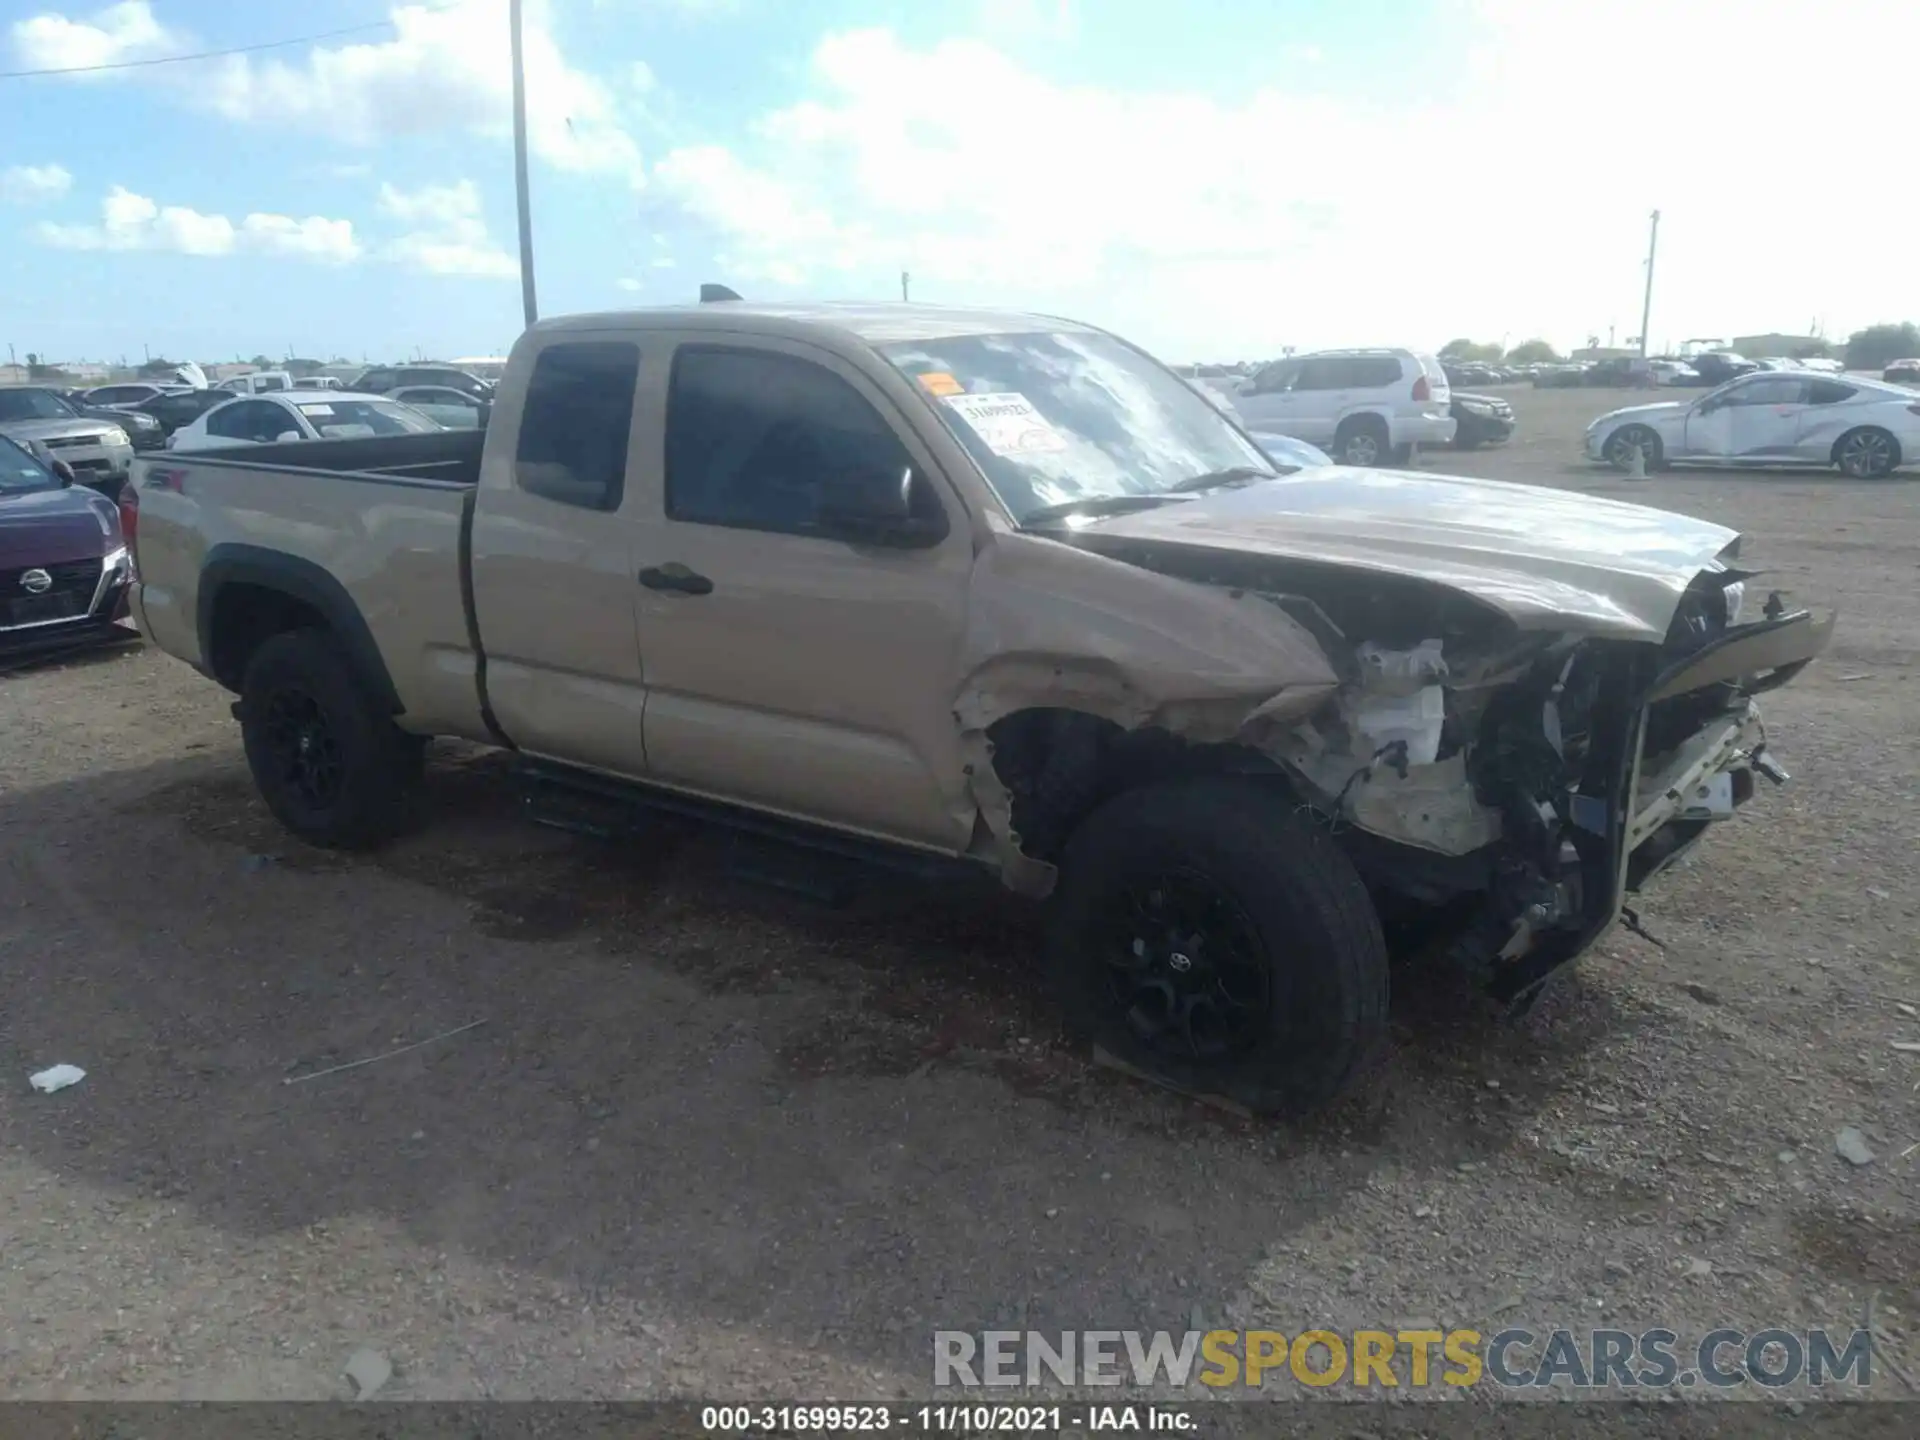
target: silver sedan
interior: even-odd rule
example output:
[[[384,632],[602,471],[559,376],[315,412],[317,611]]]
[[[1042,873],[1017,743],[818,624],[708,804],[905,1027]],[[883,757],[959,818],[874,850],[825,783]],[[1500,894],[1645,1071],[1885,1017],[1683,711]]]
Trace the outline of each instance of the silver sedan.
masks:
[[[1666,464],[1732,467],[1835,467],[1855,478],[1879,478],[1906,464],[1920,463],[1920,403],[1909,389],[1847,375],[1763,371],[1738,377],[1694,400],[1628,407],[1602,415],[1587,428],[1585,446],[1588,457],[1630,472],[1638,465],[1649,471]]]

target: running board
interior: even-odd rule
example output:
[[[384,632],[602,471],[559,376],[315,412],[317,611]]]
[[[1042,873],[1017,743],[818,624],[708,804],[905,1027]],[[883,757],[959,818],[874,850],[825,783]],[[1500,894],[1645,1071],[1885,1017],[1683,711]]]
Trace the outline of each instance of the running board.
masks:
[[[744,878],[831,901],[843,898],[860,870],[883,870],[924,880],[950,880],[961,874],[977,879],[983,872],[975,862],[893,845],[659,787],[522,756],[512,768],[533,823],[603,840],[633,839],[643,832],[647,822],[666,814],[730,832],[729,866]]]

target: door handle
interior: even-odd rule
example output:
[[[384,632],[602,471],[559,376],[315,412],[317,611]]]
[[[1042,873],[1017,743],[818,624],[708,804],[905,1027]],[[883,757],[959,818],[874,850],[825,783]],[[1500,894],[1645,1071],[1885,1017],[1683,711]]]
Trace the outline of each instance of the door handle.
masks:
[[[667,565],[642,569],[638,574],[639,583],[652,590],[698,596],[710,594],[714,587],[710,579],[677,562],[672,562]]]

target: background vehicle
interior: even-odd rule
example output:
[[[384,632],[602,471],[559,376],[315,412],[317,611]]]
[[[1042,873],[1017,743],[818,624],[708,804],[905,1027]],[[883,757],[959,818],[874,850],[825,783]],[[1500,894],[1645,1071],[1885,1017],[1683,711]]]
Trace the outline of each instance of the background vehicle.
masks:
[[[123,382],[100,386],[80,392],[79,402],[91,406],[106,406],[115,407],[136,405],[162,394],[175,392],[186,387],[145,382]]]
[[[479,399],[489,399],[492,388],[488,383],[454,366],[425,363],[408,365],[373,367],[363,372],[349,387],[357,393],[383,394],[402,387],[438,387],[456,389]]]
[[[388,392],[390,399],[409,406],[446,428],[484,428],[491,411],[491,402],[452,388],[435,386],[406,386]]]
[[[1451,394],[1450,411],[1456,425],[1454,444],[1455,449],[1468,450],[1491,444],[1501,444],[1510,440],[1517,426],[1511,403],[1494,396],[1468,393],[1455,390]]]
[[[1341,463],[1365,466],[1406,462],[1416,445],[1443,446],[1453,439],[1454,422],[1449,412],[1449,385],[1439,361],[1431,355],[1407,350],[1380,349],[1319,352],[1291,357],[1262,368],[1236,393],[1233,403],[1249,428],[1283,434],[1322,446]]]
[[[46,387],[13,387],[16,394],[31,389],[52,400],[54,406],[63,407],[66,414],[75,419],[92,420],[116,427],[125,432],[135,450],[160,448],[164,442],[164,433],[155,420],[134,410],[105,405],[91,404],[62,391]]]
[[[1535,388],[1580,388],[1586,384],[1587,365],[1574,363],[1543,366],[1533,374],[1532,381]]]
[[[319,845],[371,845],[406,823],[426,735],[508,745],[543,805],[668,807],[895,864],[988,866],[1022,894],[1052,894],[1048,967],[1069,1020],[1123,1059],[1179,1085],[1264,1110],[1310,1105],[1337,1091],[1374,1048],[1385,1024],[1387,952],[1375,898],[1474,926],[1477,976],[1499,996],[1527,994],[1601,935],[1633,889],[1747,797],[1760,720],[1742,674],[1789,679],[1828,634],[1803,612],[1740,626],[1735,534],[1717,525],[1570,493],[1439,476],[1304,469],[1285,476],[1189,385],[1117,338],[1055,318],[891,304],[842,306],[708,306],[541,321],[518,342],[489,428],[174,455],[138,462],[139,618],[156,644],[228,686],[260,793],[285,826]]]
[[[1582,383],[1591,386],[1629,387],[1651,385],[1654,379],[1650,363],[1637,357],[1615,356],[1602,359],[1585,367],[1581,377]]]
[[[1680,361],[1665,359],[1656,359],[1649,362],[1652,381],[1656,387],[1680,387],[1700,384],[1699,374],[1689,365]]]
[[[134,452],[127,430],[117,422],[76,416],[68,402],[40,387],[0,388],[0,433],[22,441],[40,441],[87,483],[119,483],[127,476]]]
[[[286,370],[274,371],[256,371],[230,377],[220,382],[212,388],[240,395],[249,395],[292,390],[295,384],[294,377]]]
[[[234,399],[176,430],[169,440],[170,451],[194,451],[234,445],[417,434],[441,429],[431,419],[386,397],[337,392],[297,390]]]
[[[1840,360],[1827,357],[1808,357],[1797,362],[1799,368],[1819,373],[1834,374],[1844,373],[1845,369],[1844,363]]]
[[[1587,429],[1586,446],[1589,457],[1628,471],[1637,452],[1648,471],[1666,463],[1750,467],[1836,467],[1855,478],[1878,478],[1920,458],[1920,398],[1902,388],[1868,380],[1803,373],[1762,371],[1742,376],[1691,402],[1667,402],[1624,408],[1598,417]]]
[[[1920,385],[1920,358],[1899,359],[1888,365],[1883,372],[1883,382],[1906,385]]]
[[[1703,351],[1691,357],[1689,363],[1706,385],[1717,386],[1741,375],[1751,373],[1758,368],[1754,362],[1731,351]]]
[[[151,417],[163,431],[163,439],[216,407],[229,403],[235,399],[233,392],[209,388],[200,388],[157,396],[141,403],[134,409]]]
[[[73,485],[25,445],[0,434],[0,657],[109,639],[131,639],[131,632],[113,623],[125,616],[125,596],[132,577],[132,561],[121,536],[120,513],[110,501],[89,488]]]

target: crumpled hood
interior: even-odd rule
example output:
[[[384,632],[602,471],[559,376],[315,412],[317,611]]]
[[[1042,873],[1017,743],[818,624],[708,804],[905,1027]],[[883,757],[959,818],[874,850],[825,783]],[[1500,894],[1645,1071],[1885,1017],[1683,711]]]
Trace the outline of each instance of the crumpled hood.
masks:
[[[54,439],[87,438],[106,435],[110,430],[119,428],[115,423],[95,419],[79,418],[63,418],[59,419],[11,421],[0,424],[0,429],[13,438],[23,442],[31,440],[43,442]]]
[[[1738,536],[1733,530],[1686,516],[1561,490],[1437,474],[1341,468],[1308,470],[1276,480],[1204,493],[1194,499],[1092,521],[1081,533],[1091,549],[1119,539],[1249,554],[1371,571],[1442,585],[1477,599],[1506,614],[1523,629],[1564,631],[1657,642],[1664,639],[1686,586]]]
[[[119,516],[114,506],[90,488],[79,486],[18,493],[0,492],[0,571],[97,558],[119,542]]]

